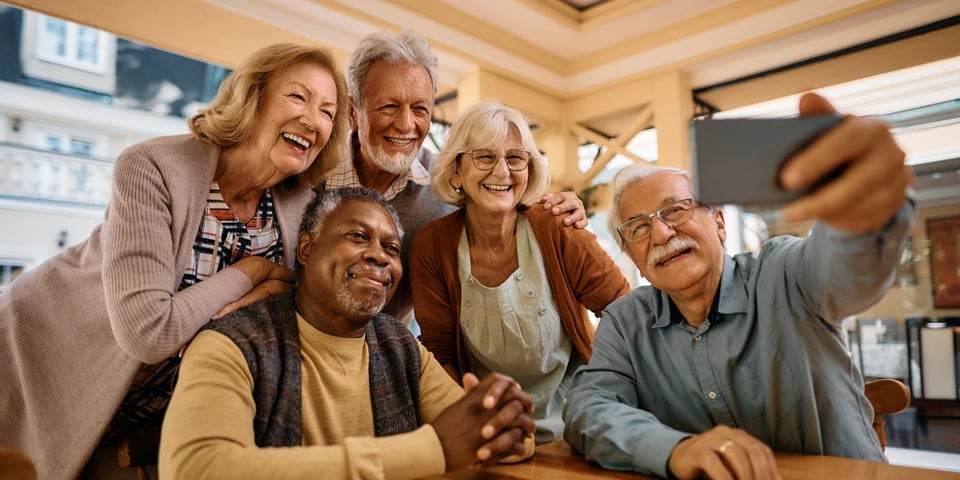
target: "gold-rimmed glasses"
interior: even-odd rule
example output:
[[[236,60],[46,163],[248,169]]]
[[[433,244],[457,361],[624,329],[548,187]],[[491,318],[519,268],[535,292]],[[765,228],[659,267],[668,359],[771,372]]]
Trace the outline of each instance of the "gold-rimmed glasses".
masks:
[[[486,171],[493,170],[501,157],[505,159],[507,168],[511,171],[521,171],[526,169],[529,163],[531,156],[530,152],[524,150],[516,149],[507,150],[501,154],[499,151],[488,149],[475,149],[468,152],[463,152],[472,158],[477,169]]]
[[[652,221],[654,217],[658,218],[670,227],[676,227],[686,222],[691,218],[696,202],[691,198],[679,200],[674,202],[661,208],[654,213],[636,216],[626,221],[617,228],[618,233],[625,242],[631,243],[640,241],[649,237],[652,230]]]

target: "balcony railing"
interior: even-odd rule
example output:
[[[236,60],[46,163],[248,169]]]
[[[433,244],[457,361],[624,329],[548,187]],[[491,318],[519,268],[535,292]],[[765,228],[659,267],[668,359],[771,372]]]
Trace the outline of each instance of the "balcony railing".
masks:
[[[0,197],[11,199],[66,203],[99,207],[106,207],[111,191],[112,160],[94,158],[41,150],[19,145],[0,142]]]

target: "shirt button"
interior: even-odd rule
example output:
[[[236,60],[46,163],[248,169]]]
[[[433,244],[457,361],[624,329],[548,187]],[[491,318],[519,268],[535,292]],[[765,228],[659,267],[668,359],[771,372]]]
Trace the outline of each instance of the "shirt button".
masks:
[[[518,272],[515,276],[516,280],[519,280],[517,281],[523,280],[524,276],[525,275],[521,272]]]
[[[468,285],[473,286],[474,286],[475,283],[473,279],[471,278],[469,279],[468,280]]]
[[[541,307],[538,312],[540,316],[544,315],[546,311],[546,309],[545,307]]]
[[[468,307],[472,306],[472,302],[471,300],[467,300],[464,302],[467,307]]]
[[[527,293],[527,297],[529,298],[533,298],[535,296],[535,292],[533,290],[529,290]]]
[[[708,397],[712,400],[717,398],[717,393],[712,391],[708,393]]]
[[[701,335],[696,335],[694,338],[695,341],[699,342],[701,339],[702,338]]]

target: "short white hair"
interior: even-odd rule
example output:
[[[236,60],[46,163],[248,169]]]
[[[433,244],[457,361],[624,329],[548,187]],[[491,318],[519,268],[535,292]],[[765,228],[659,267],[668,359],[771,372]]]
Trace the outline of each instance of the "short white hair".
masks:
[[[636,163],[625,167],[618,172],[611,181],[611,188],[613,199],[608,217],[608,229],[622,251],[625,247],[624,242],[617,229],[623,222],[620,212],[620,204],[623,195],[627,188],[635,183],[647,179],[657,173],[669,173],[684,176],[690,183],[692,192],[692,178],[689,172],[685,170],[671,167],[664,167],[641,163]]]

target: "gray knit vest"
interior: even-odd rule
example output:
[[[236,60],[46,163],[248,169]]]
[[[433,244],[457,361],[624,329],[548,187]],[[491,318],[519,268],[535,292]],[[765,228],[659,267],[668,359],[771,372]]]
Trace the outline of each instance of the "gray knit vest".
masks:
[[[302,444],[301,383],[301,353],[296,318],[296,309],[292,294],[288,293],[251,305],[220,320],[210,322],[205,328],[219,332],[232,340],[242,352],[254,381],[254,397],[256,408],[254,423],[256,445],[263,447],[298,446]],[[421,358],[418,344],[409,331],[390,316],[379,314],[368,323],[365,336],[369,354],[369,372],[370,394],[373,412],[375,436],[384,436],[413,431],[419,427],[419,385]]]

